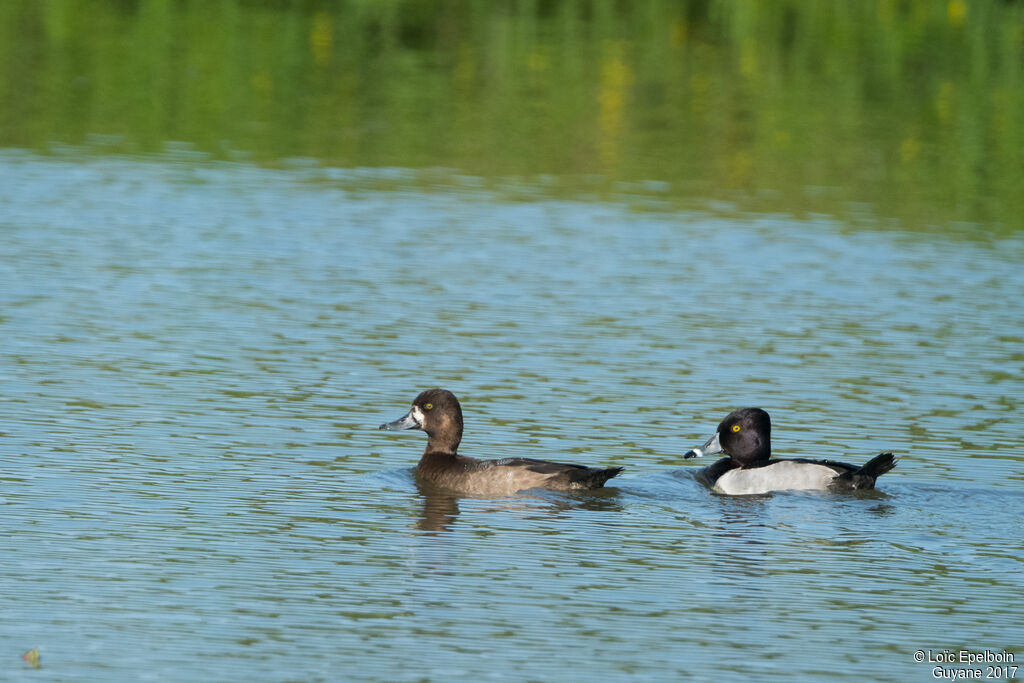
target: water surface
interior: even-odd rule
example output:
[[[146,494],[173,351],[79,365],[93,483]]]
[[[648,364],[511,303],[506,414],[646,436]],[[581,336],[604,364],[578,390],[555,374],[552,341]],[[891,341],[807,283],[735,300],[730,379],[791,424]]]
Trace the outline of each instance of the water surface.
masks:
[[[273,171],[242,164],[186,163],[176,159],[48,157],[13,151],[0,154],[0,333],[0,490],[3,677],[15,680],[443,680],[457,677],[504,680],[786,677],[790,680],[930,680],[931,666],[912,660],[918,649],[1024,650],[1020,618],[1024,501],[1020,419],[1024,243],[1017,237],[966,240],[887,229],[854,230],[832,220],[715,211],[632,211],[622,202],[516,201],[465,185],[425,192],[414,172],[301,168]],[[403,414],[418,391],[437,384],[458,393],[467,417],[463,452],[480,457],[529,456],[627,468],[610,489],[586,495],[547,493],[502,500],[437,498],[420,494],[409,472],[425,441],[420,433],[380,433],[375,426]],[[883,449],[897,452],[899,467],[862,495],[792,493],[736,499],[711,495],[691,478],[699,464],[679,456],[708,436],[728,409],[757,404],[773,413],[777,454],[863,461]],[[29,670],[17,655],[39,645],[44,669]],[[373,189],[391,172],[393,191]]]
[[[86,146],[97,153],[160,154],[172,146],[226,160],[245,159],[276,166],[298,157],[336,167],[451,169],[497,185],[514,178],[532,194],[576,198],[607,195],[622,183],[649,199],[690,210],[713,198],[752,211],[839,217],[846,222],[877,224],[896,219],[901,230],[1009,233],[1021,230],[1024,213],[1024,3],[1014,2],[850,0],[765,3],[720,0],[638,3],[573,0],[503,3],[397,1],[288,3],[275,0],[224,0],[207,4],[157,1],[6,0],[0,12],[0,147],[48,151],[65,145]]]

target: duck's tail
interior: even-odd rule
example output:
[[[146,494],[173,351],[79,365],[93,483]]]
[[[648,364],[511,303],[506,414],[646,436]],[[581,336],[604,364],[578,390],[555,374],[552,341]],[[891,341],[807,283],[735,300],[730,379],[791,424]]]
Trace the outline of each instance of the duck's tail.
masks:
[[[883,452],[873,458],[858,469],[843,473],[837,479],[843,486],[855,489],[874,489],[876,479],[894,468],[896,464],[896,460],[891,452]]]
[[[572,488],[592,489],[601,488],[610,479],[614,477],[624,470],[621,466],[603,469],[593,468],[580,469],[569,474]]]

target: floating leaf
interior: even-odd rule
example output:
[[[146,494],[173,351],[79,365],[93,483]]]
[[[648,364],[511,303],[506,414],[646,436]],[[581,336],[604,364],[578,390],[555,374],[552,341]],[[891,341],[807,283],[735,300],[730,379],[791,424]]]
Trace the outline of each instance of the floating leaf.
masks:
[[[41,667],[40,652],[38,648],[34,648],[29,650],[22,655],[22,659],[26,662],[33,668],[37,669]]]

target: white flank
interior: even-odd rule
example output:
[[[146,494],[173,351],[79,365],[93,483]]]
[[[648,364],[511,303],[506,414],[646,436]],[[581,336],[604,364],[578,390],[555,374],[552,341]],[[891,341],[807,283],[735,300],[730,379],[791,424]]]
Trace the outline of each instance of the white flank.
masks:
[[[749,469],[735,469],[727,471],[714,483],[714,490],[727,494],[736,495],[765,493],[776,490],[826,490],[838,473],[829,467],[815,464],[789,461],[783,461],[766,466]]]

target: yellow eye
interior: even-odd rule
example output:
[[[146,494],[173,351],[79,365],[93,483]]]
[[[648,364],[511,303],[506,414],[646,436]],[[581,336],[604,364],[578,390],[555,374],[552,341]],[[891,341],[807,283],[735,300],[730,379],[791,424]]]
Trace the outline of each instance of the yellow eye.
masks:
[[[739,424],[736,424],[731,427],[732,432],[738,432],[742,429],[741,428]]]
[[[433,408],[433,404],[431,403],[427,403],[424,405],[424,409],[428,411],[432,409]]]

